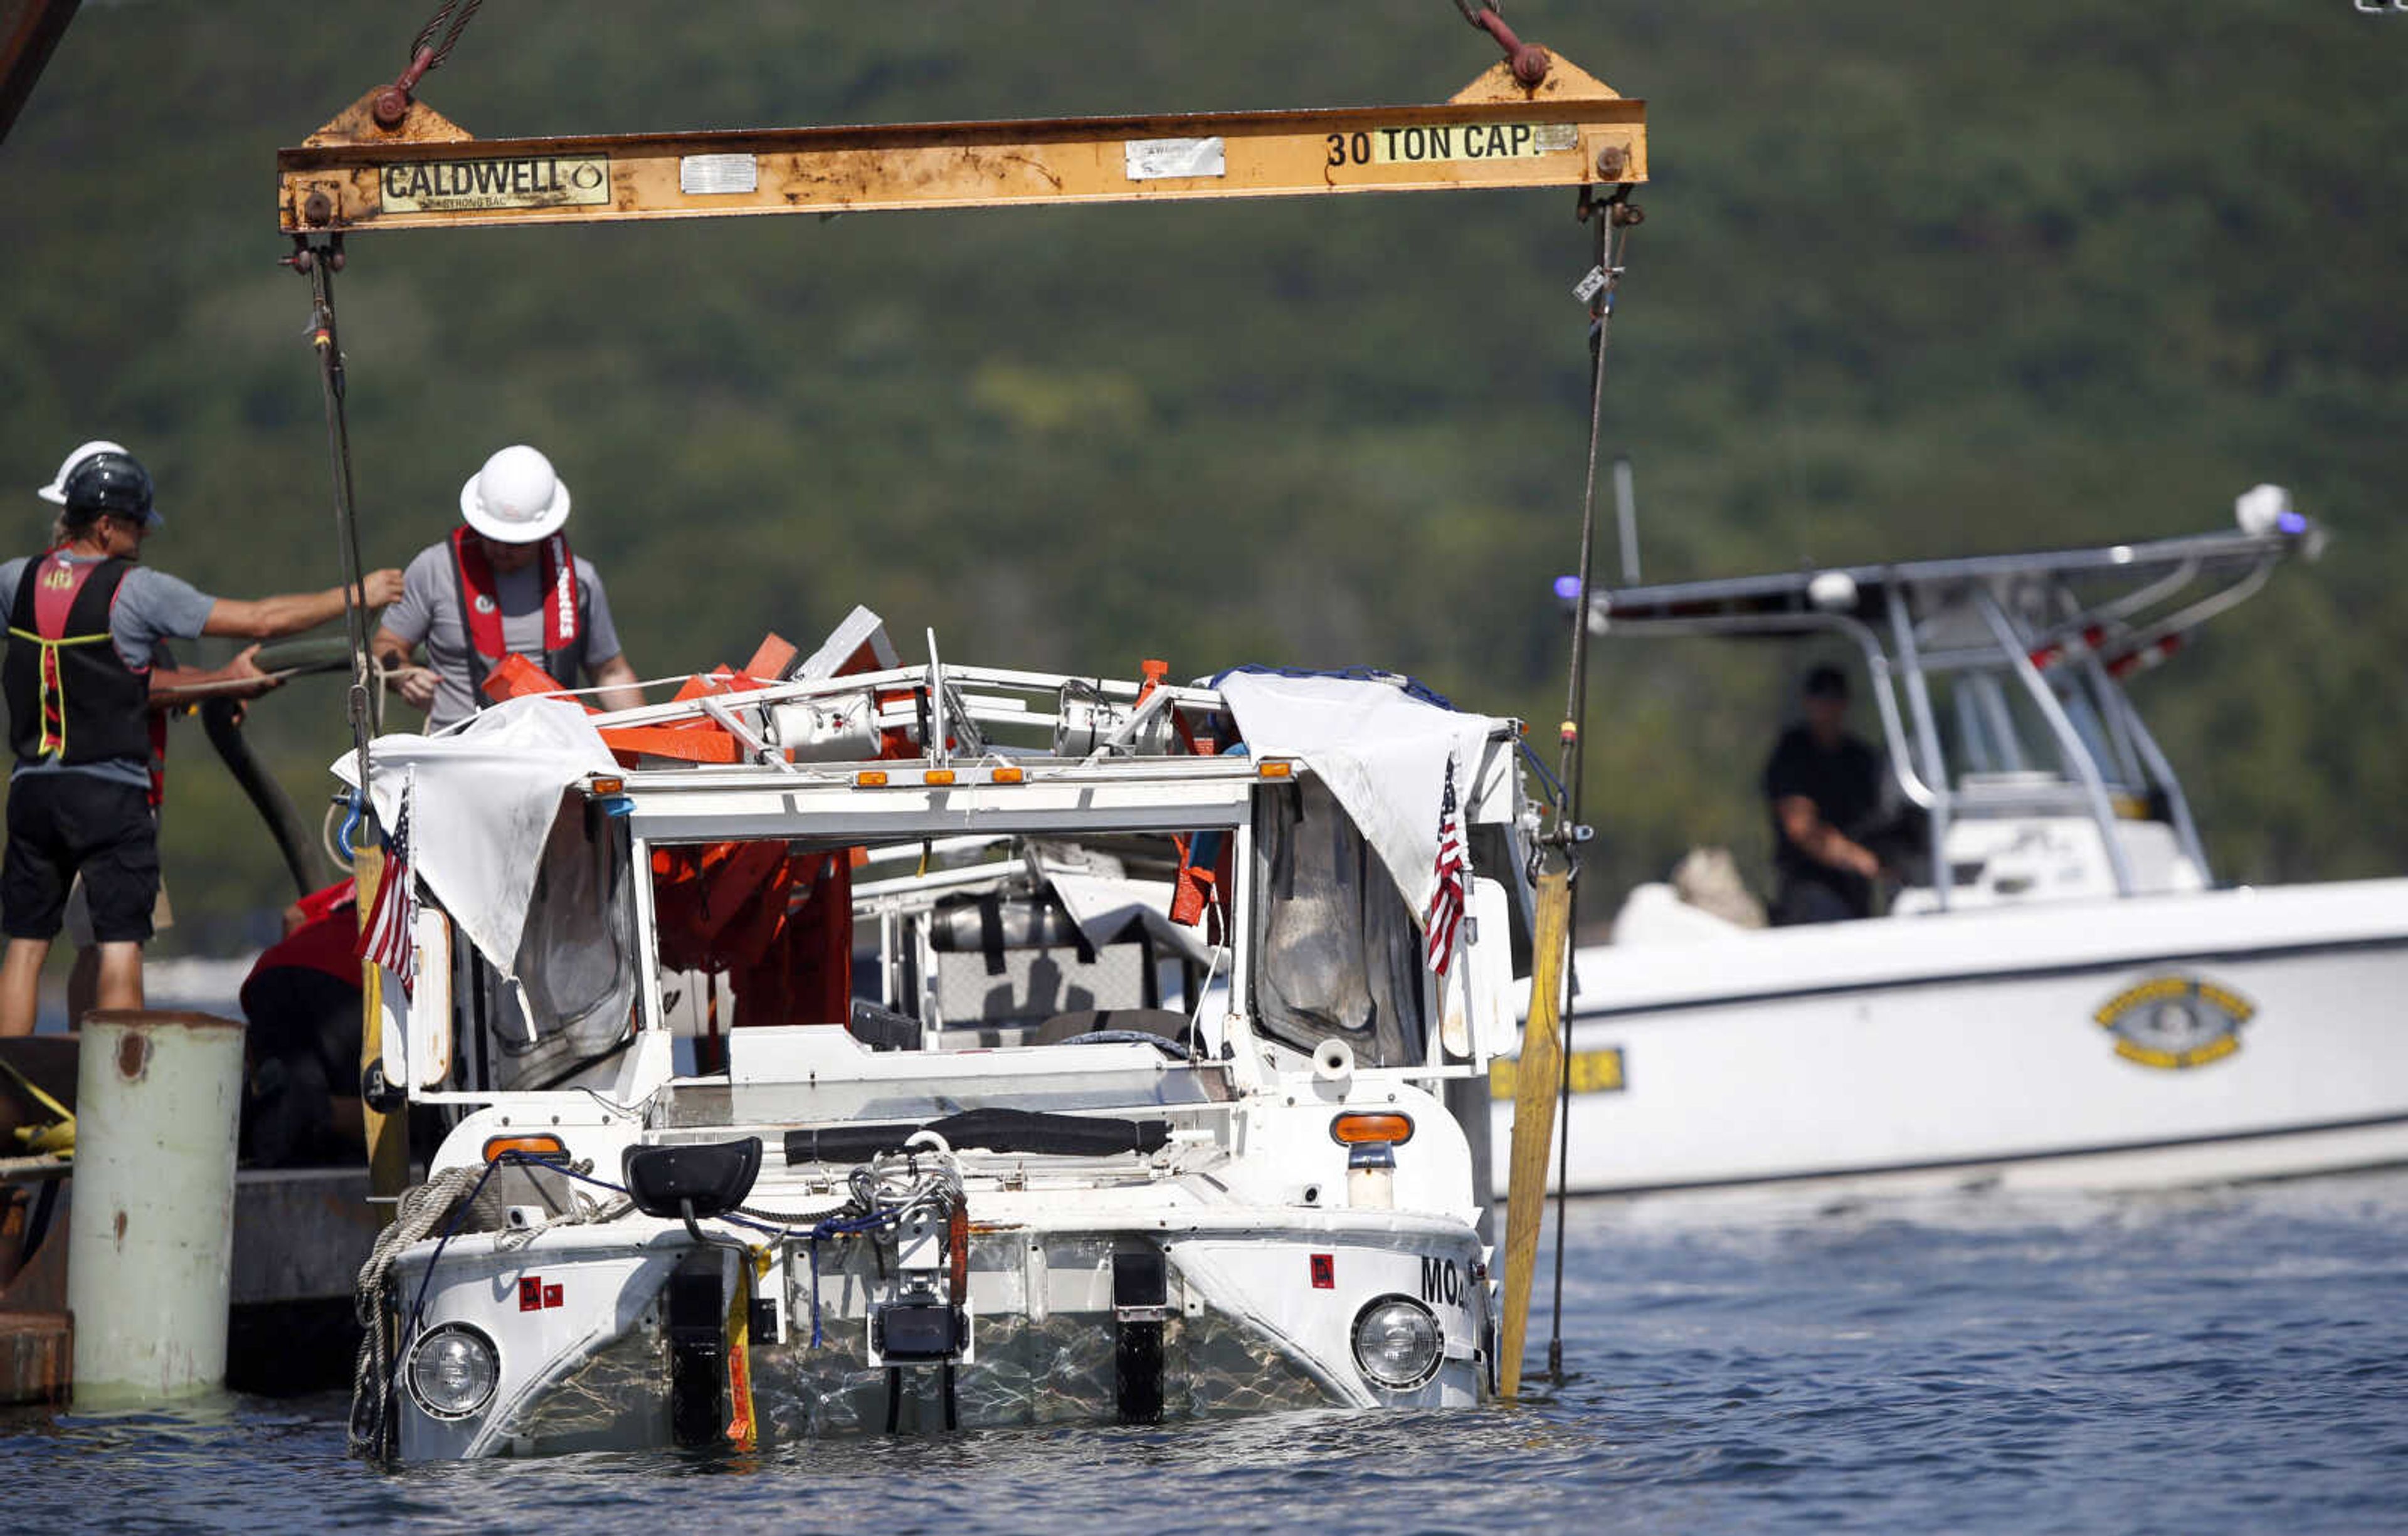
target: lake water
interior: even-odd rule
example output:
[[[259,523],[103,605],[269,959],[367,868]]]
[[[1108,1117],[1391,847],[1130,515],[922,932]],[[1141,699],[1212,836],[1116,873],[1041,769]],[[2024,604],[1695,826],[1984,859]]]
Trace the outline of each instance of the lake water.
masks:
[[[236,1401],[214,1422],[0,1419],[0,1470],[13,1529],[330,1529],[402,1521],[427,1529],[657,1532],[679,1529],[1128,1535],[1186,1529],[1337,1532],[1861,1529],[1893,1531],[2366,1531],[2408,1529],[2408,1177],[2391,1173],[2171,1196],[1826,1202],[1791,1196],[1632,1206],[1575,1203],[1569,1228],[1565,1385],[1488,1411],[1398,1415],[1320,1413],[1168,1429],[992,1433],[785,1446],[754,1456],[591,1457],[376,1472],[344,1458],[340,1401]]]

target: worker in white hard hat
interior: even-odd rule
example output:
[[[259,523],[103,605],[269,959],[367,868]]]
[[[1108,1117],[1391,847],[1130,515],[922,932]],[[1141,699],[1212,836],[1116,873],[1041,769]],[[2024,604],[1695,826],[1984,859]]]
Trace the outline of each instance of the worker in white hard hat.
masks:
[[[427,730],[436,732],[466,719],[488,704],[482,684],[513,653],[538,665],[564,689],[592,687],[604,709],[630,708],[642,703],[637,674],[622,651],[601,577],[590,562],[571,554],[565,533],[572,497],[547,457],[532,447],[516,444],[494,452],[463,487],[458,500],[464,525],[414,558],[406,570],[403,596],[385,615],[371,646],[405,702],[427,711]],[[423,646],[425,665],[413,664],[413,654]]]

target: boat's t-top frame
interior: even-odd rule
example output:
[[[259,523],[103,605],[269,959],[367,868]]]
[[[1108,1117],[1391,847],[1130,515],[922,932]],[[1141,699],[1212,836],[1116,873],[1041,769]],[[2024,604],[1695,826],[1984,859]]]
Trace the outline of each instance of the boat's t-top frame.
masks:
[[[1889,768],[1900,795],[1928,815],[1935,905],[1948,907],[1953,885],[1946,852],[1951,823],[1967,817],[2044,814],[2074,800],[2098,829],[2117,895],[2143,889],[2118,824],[2137,818],[2167,821],[2198,882],[2208,880],[2208,860],[2175,772],[2120,686],[2124,678],[2163,663],[2199,626],[2255,594],[2287,555],[2321,551],[2322,530],[2287,509],[2268,531],[2222,533],[2074,549],[1845,567],[1612,590],[1592,600],[1590,632],[1616,637],[1705,635],[1781,639],[1840,635],[1862,652]],[[1934,682],[1947,685],[1949,718],[1934,708]]]

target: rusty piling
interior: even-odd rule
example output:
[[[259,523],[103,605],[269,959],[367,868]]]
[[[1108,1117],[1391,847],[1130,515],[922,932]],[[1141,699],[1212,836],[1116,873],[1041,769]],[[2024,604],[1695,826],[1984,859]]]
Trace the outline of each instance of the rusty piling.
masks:
[[[89,1014],[83,1024],[77,1102],[76,1218],[70,1227],[67,1300],[73,1317],[74,1403],[79,1412],[155,1404],[211,1392],[222,1386],[225,1368],[236,1160],[242,1072],[243,1026],[198,1013],[109,1012]]]

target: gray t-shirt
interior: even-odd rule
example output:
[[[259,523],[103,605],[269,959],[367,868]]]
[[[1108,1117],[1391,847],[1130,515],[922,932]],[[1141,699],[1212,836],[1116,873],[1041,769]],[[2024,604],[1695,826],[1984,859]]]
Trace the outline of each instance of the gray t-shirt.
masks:
[[[381,628],[408,643],[424,646],[427,663],[438,676],[436,696],[425,724],[433,732],[467,718],[478,709],[478,689],[490,668],[472,649],[462,612],[452,548],[448,540],[421,551],[406,569],[403,596],[382,616]],[[509,649],[542,664],[544,610],[543,562],[538,559],[517,572],[494,572],[494,595],[502,614],[504,643]],[[602,580],[593,564],[581,557],[573,557],[578,590],[580,668],[588,683],[595,669],[617,658],[622,651]]]
[[[167,660],[162,642],[168,638],[198,639],[217,600],[179,578],[138,563],[122,577],[111,611],[112,646],[128,667],[139,670]],[[52,756],[32,764],[18,763],[13,775],[74,772],[149,788],[149,762],[139,759],[114,759],[100,762],[68,765]],[[0,562],[0,622],[14,624],[13,604],[30,556]],[[69,557],[78,563],[98,563],[98,558]]]

